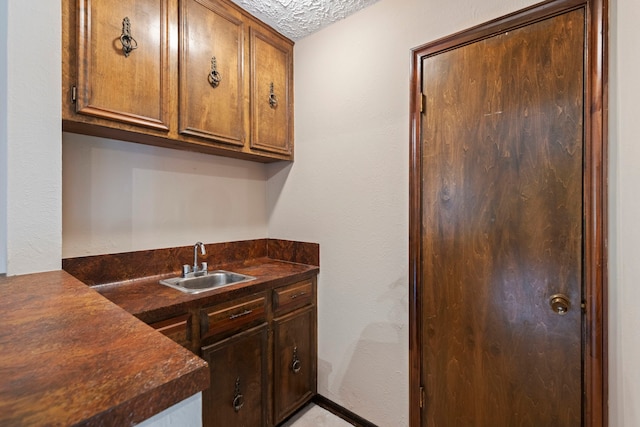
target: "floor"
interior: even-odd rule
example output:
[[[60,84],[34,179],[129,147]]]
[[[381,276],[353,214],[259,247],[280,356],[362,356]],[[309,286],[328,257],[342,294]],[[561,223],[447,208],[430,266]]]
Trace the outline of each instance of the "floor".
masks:
[[[337,416],[315,404],[311,403],[301,410],[294,416],[280,427],[353,427],[352,425]]]

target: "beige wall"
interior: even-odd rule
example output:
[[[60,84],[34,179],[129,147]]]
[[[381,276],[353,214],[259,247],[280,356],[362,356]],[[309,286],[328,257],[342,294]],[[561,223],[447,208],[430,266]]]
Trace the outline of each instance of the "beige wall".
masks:
[[[610,230],[609,293],[610,409],[611,426],[635,427],[640,425],[640,311],[637,306],[640,299],[640,227],[640,194],[638,188],[640,184],[640,145],[638,139],[640,128],[637,103],[640,98],[640,64],[638,23],[640,19],[640,1],[611,0],[610,105]]]
[[[198,241],[210,243],[261,238],[267,237],[266,184],[266,170],[263,164],[86,136],[64,133],[62,148],[63,203],[62,242],[62,258],[99,254],[191,245]]]
[[[297,161],[290,167],[269,166],[269,235],[320,242],[322,263],[319,286],[319,392],[377,424],[391,427],[407,425],[408,351],[408,128],[410,49],[430,41],[535,3],[529,0],[486,1],[462,0],[443,2],[416,0],[384,0],[295,44],[296,128]],[[612,124],[611,153],[611,313],[610,358],[611,426],[640,426],[640,311],[636,307],[640,298],[638,253],[640,245],[640,199],[637,189],[640,178],[640,144],[636,143],[640,128],[635,106],[640,95],[640,57],[637,53],[640,2],[613,2]]]
[[[407,327],[408,107],[410,51],[412,47],[528,5],[531,1],[495,0],[479,1],[384,0],[296,44],[296,163],[265,166],[89,138],[64,136],[65,178],[92,179],[78,195],[64,194],[75,200],[63,210],[91,215],[102,206],[108,214],[94,221],[85,217],[76,219],[91,229],[95,240],[78,243],[87,237],[71,233],[76,224],[65,225],[64,247],[69,256],[110,248],[115,251],[134,249],[139,244],[160,246],[182,244],[177,224],[167,233],[163,222],[192,222],[187,211],[141,223],[138,212],[149,206],[170,206],[167,198],[132,200],[146,191],[161,195],[154,178],[166,184],[170,197],[182,197],[183,183],[202,180],[219,190],[225,180],[244,194],[253,194],[262,181],[267,187],[265,207],[244,202],[265,213],[239,220],[211,212],[220,222],[212,221],[202,239],[229,240],[243,236],[243,223],[265,233],[260,221],[267,221],[268,236],[321,242],[319,392],[384,427],[407,425]],[[0,171],[7,192],[0,202],[0,219],[7,234],[0,233],[0,243],[7,252],[5,260],[20,262],[9,274],[58,268],[62,249],[61,143],[59,120],[59,50],[49,44],[59,41],[58,6],[50,2],[11,0],[0,5],[0,13],[7,13],[20,30],[8,32],[24,37],[0,59],[5,74],[1,87],[13,101],[0,110],[8,127],[0,130],[0,158],[9,170]],[[640,315],[637,305],[640,300],[639,224],[640,145],[636,142],[640,129],[636,105],[640,95],[637,23],[640,19],[639,2],[612,0],[610,246],[610,362],[611,426],[634,427],[640,424]],[[108,206],[99,197],[105,190],[112,205],[120,202],[118,189],[106,184],[111,179],[131,186],[121,189],[128,195],[123,207]],[[187,225],[186,244],[199,237],[200,228]],[[120,227],[112,244],[104,236],[115,226]],[[78,150],[91,158],[66,162]],[[5,43],[7,32],[0,32],[0,42]],[[127,174],[128,178],[117,176],[110,169]],[[213,172],[219,166],[227,172]]]

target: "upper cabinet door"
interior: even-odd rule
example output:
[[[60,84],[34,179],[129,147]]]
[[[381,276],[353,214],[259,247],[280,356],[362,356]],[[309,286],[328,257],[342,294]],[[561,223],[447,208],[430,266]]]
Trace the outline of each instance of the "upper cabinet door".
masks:
[[[242,15],[238,11],[223,5],[213,0],[182,0],[180,10],[181,18],[179,72],[179,123],[180,133],[243,147],[245,141],[244,122],[244,72],[243,68],[244,42],[244,27]]]
[[[251,64],[252,68],[251,79],[251,107],[252,111],[251,128],[251,148],[279,154],[288,155],[292,154],[293,128],[293,118],[292,61],[292,45],[277,37],[271,32],[262,31],[259,27],[251,27],[250,35]]]
[[[92,116],[160,130],[169,130],[168,101],[170,97],[169,77],[168,8],[167,0],[140,0],[133,2],[125,2],[118,0],[78,0],[78,78],[76,112]]]

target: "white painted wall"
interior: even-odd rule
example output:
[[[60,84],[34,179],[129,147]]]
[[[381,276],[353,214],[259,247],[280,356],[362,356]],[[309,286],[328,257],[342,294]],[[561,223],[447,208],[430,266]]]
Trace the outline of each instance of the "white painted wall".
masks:
[[[269,165],[268,195],[270,236],[320,242],[322,268],[319,280],[319,393],[381,426],[406,426],[408,422],[408,180],[410,48],[536,3],[530,0],[461,0],[446,2],[416,0],[384,0],[296,43],[295,55],[296,161],[292,166]],[[640,224],[640,198],[636,189],[640,180],[640,144],[636,143],[640,128],[636,107],[640,94],[640,57],[637,53],[640,3],[612,0],[611,128],[610,237],[610,415],[612,427],[634,427],[640,425],[640,312],[636,307],[640,297]]]
[[[62,258],[190,245],[198,241],[210,243],[261,238],[267,237],[266,184],[266,167],[259,163],[148,146],[81,135],[63,133],[63,195],[63,241]]]
[[[5,72],[3,82],[3,115],[6,121],[0,134],[2,142],[0,160],[4,166],[1,173],[4,196],[0,209],[3,231],[0,236],[3,249],[0,253],[0,271],[5,270],[8,275],[59,269],[61,256],[61,116],[60,102],[61,16],[59,2],[45,2],[34,0],[8,0],[2,4],[4,26],[1,34],[6,54],[0,57]]]
[[[0,5],[0,275],[6,274],[6,256],[7,242],[6,238],[7,212],[7,199],[6,195],[7,185],[7,115],[8,111],[7,94],[7,73],[8,69],[7,62],[8,55],[7,48],[7,33],[8,3],[3,1]]]
[[[637,141],[640,130],[637,102],[640,97],[640,57],[637,52],[640,39],[638,24],[640,17],[640,1],[611,0],[611,13],[610,108],[610,259],[609,296],[610,402],[611,426],[633,427],[640,425],[640,311],[637,306],[640,299],[640,223],[640,196],[637,189],[640,179],[640,146]]]

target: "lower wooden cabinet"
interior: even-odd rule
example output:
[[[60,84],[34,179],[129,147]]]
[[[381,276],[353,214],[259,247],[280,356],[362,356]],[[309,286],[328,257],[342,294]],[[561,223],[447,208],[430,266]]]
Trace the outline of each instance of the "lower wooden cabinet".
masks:
[[[315,307],[311,306],[273,320],[274,336],[274,424],[278,423],[296,410],[315,394],[316,386],[316,353],[314,336],[315,329]]]
[[[207,427],[222,426],[240,426],[252,427],[267,426],[267,408],[269,384],[268,375],[268,324],[262,325],[237,334],[210,345],[202,348],[202,357],[209,363],[211,379],[211,386],[203,392],[203,426]]]
[[[187,314],[159,321],[151,325],[175,341],[197,353],[208,362],[210,369],[210,388],[203,392],[203,423],[205,427],[274,427],[309,401],[317,392],[317,328],[316,299],[317,278],[299,280],[274,288],[211,305],[193,307]]]

